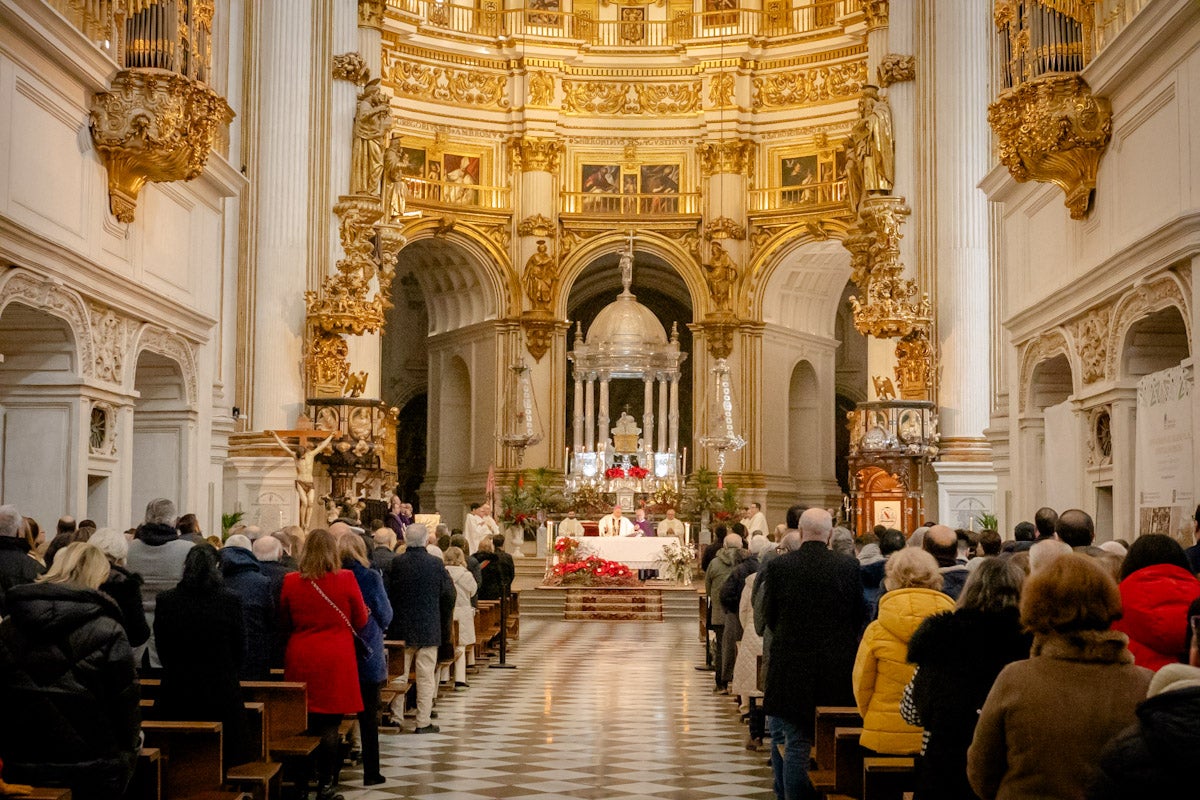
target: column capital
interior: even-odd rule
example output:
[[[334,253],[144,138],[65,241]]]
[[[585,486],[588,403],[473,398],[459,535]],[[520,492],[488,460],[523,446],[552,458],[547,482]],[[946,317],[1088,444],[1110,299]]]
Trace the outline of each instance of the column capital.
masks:
[[[717,174],[748,174],[753,162],[755,143],[748,139],[730,139],[712,142],[703,142],[697,146],[697,153],[700,159],[701,174],[704,178]]]
[[[889,26],[889,20],[890,4],[889,0],[862,0],[861,5],[868,32]]]
[[[524,172],[539,171],[555,174],[559,172],[560,160],[564,150],[563,142],[555,138],[516,137],[510,141],[510,145],[514,166]]]
[[[358,21],[359,27],[371,28],[382,31],[384,14],[386,6],[386,0],[358,0]]]

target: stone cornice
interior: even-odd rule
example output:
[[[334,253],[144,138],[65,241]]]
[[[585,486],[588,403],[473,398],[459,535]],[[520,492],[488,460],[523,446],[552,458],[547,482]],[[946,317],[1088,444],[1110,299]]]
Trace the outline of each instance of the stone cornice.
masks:
[[[20,37],[33,44],[42,56],[52,61],[93,91],[107,90],[110,78],[120,68],[114,59],[99,48],[43,0],[0,0],[0,26],[13,31]]]

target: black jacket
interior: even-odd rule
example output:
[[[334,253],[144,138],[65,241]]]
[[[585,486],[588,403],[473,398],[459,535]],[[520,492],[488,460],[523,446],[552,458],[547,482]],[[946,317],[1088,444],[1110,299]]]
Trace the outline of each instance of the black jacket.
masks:
[[[912,688],[912,700],[927,735],[925,755],[918,763],[918,796],[925,800],[976,798],[966,778],[967,751],[971,743],[979,713],[998,674],[1008,663],[1029,658],[1032,637],[1022,633],[1017,608],[993,612],[963,609],[926,618],[909,642],[908,660],[919,667]]]
[[[149,639],[150,631],[145,614],[141,589],[143,582],[141,576],[115,564],[111,564],[109,577],[99,589],[114,600],[121,611],[124,628],[131,647],[137,648]]]
[[[499,600],[511,587],[515,574],[515,565],[511,556],[503,552],[490,553],[479,551],[472,555],[480,565],[480,579],[476,597],[481,600]]]
[[[448,601],[451,612],[457,595],[453,583],[442,561],[421,548],[410,548],[392,560],[385,578],[385,587],[394,612],[393,619],[388,631],[389,638],[403,640],[408,646],[419,647],[439,646],[443,640],[443,611]]]
[[[818,705],[853,706],[852,673],[865,614],[859,565],[853,557],[832,553],[822,542],[807,541],[794,551],[770,560],[758,579],[765,581],[763,600],[766,627],[772,632],[763,704],[766,715],[783,718],[811,733],[814,725],[815,709]]]
[[[240,674],[241,680],[266,680],[270,679],[271,653],[275,637],[277,600],[271,580],[251,551],[238,547],[226,547],[221,550],[221,567],[225,582],[225,588],[238,596],[241,600],[244,634],[244,646]]]
[[[725,611],[729,613],[737,614],[740,607],[741,597],[747,578],[752,574],[756,573],[759,568],[759,561],[757,555],[750,555],[735,566],[720,590],[720,602]]]
[[[0,617],[7,616],[5,601],[6,592],[15,586],[33,582],[45,569],[29,556],[23,537],[0,537]]]
[[[225,760],[230,766],[250,761],[245,711],[239,679],[245,638],[241,602],[237,595],[222,587],[211,592],[194,592],[176,587],[159,595],[154,624],[158,653],[163,666],[161,697],[156,710],[163,719],[214,721],[223,722]]]
[[[5,723],[0,724],[0,758],[4,763],[4,777],[8,782],[69,787],[77,798],[120,797],[131,776],[138,750],[140,729],[139,688],[132,653],[115,603],[103,593],[69,584],[38,584],[17,585],[8,594],[10,616],[0,626],[0,705]]]
[[[1192,760],[1200,751],[1200,687],[1192,686],[1163,692],[1140,703],[1137,709],[1138,722],[1111,740],[1101,757],[1099,779],[1088,795],[1093,800],[1133,800],[1143,798],[1181,798],[1197,795],[1197,780]]]

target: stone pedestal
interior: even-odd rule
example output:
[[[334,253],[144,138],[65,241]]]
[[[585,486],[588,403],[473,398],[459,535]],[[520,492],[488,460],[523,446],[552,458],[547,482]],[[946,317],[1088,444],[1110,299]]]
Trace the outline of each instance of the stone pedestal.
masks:
[[[299,496],[295,486],[295,460],[287,456],[234,456],[225,461],[224,493],[226,508],[231,511],[243,511],[243,522],[248,525],[258,525],[267,533],[299,522]],[[310,528],[323,522],[323,514],[315,508],[310,519]]]

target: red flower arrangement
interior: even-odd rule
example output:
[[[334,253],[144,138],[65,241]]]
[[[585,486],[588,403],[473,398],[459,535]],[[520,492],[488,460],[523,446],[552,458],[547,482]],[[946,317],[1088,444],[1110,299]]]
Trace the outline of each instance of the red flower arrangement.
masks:
[[[626,472],[622,467],[614,466],[607,469],[604,474],[606,479],[612,480],[615,479],[620,479],[626,477]]]
[[[649,469],[634,465],[629,468],[629,476],[636,479],[642,479],[648,476],[650,473]]]
[[[559,585],[573,584],[590,586],[601,585],[617,586],[622,585],[638,585],[638,580],[635,573],[627,566],[618,562],[608,561],[593,555],[581,561],[562,562],[555,564],[546,580],[546,584]]]

